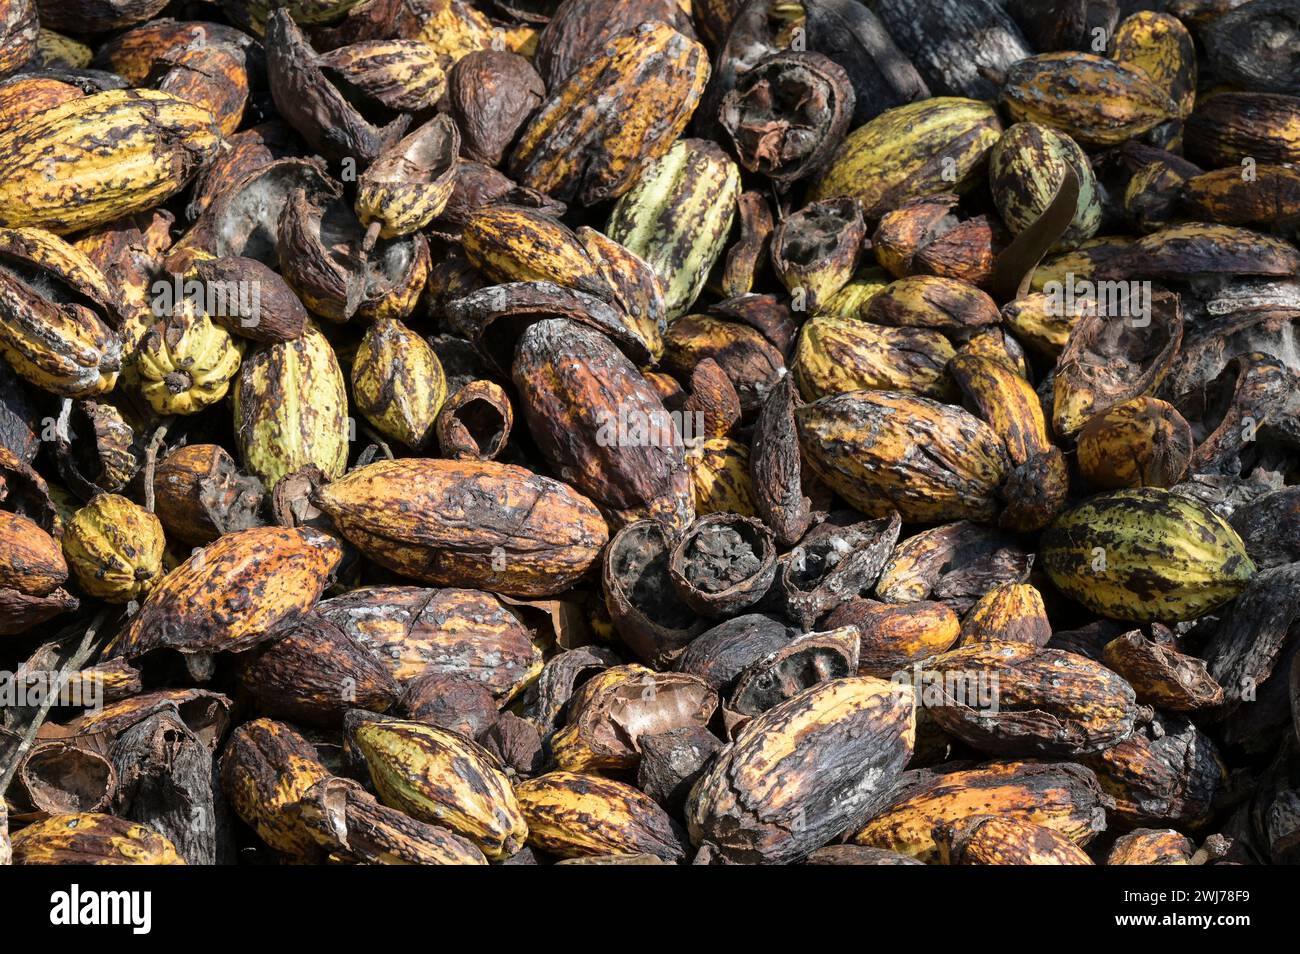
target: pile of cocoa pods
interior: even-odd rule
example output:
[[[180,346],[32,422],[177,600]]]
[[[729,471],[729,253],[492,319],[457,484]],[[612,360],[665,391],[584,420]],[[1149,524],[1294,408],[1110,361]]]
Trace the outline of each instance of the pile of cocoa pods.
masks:
[[[1300,0],[0,0],[0,864],[1282,864],[1300,856]]]

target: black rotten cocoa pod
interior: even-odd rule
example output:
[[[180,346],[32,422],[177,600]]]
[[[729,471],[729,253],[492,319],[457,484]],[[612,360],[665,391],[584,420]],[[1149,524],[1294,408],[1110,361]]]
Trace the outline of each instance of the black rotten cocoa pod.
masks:
[[[774,578],[776,566],[776,548],[770,531],[757,520],[728,513],[716,513],[699,519],[682,535],[669,556],[669,575],[681,599],[699,614],[716,618],[732,615],[752,606],[764,597]]]
[[[896,512],[887,517],[870,521],[857,521],[858,514],[853,511],[839,511],[808,533],[791,552],[782,556],[778,562],[777,595],[788,618],[805,630],[810,629],[816,621],[840,605],[869,590],[875,583],[885,562],[893,551],[901,529],[901,518]]]
[[[740,674],[752,664],[784,646],[798,635],[798,631],[772,616],[761,614],[748,614],[733,618],[710,629],[694,640],[682,655],[677,665],[679,671],[701,678],[716,690],[725,693],[729,691]]]

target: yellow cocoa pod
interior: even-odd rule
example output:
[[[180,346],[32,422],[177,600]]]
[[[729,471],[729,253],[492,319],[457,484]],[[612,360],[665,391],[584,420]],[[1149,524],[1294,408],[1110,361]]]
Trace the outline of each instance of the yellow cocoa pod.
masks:
[[[69,566],[80,587],[90,595],[115,604],[144,599],[161,580],[163,575],[163,555],[166,543],[161,523],[153,514],[126,498],[116,494],[99,494],[77,512],[67,524],[62,542],[63,550]]]

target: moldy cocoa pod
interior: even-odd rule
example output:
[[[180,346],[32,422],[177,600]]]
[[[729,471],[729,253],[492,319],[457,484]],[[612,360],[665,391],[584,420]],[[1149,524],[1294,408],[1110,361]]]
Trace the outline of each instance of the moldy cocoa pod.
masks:
[[[171,538],[194,547],[212,542],[224,533],[248,529],[262,523],[259,513],[265,490],[257,478],[239,473],[233,458],[221,446],[209,444],[190,444],[173,450],[157,464],[154,476],[155,511]]]
[[[35,523],[26,517],[6,511],[0,511],[0,551],[4,556],[0,569],[0,587],[15,590],[25,595],[43,596],[58,588],[68,577],[68,568],[58,543]]]
[[[281,277],[264,264],[254,259],[237,256],[230,256],[195,262],[194,271],[209,291],[215,295],[217,306],[209,316],[228,331],[243,338],[262,343],[288,342],[303,336],[308,322],[308,314],[302,303]],[[241,287],[252,289],[250,303],[256,305],[245,313],[238,292]]]
[[[691,642],[677,662],[677,670],[699,677],[721,693],[729,692],[738,676],[749,666],[785,645],[798,634],[798,630],[771,616],[760,614],[748,614],[734,617],[709,629]]]
[[[637,787],[675,815],[681,812],[693,786],[710,761],[723,746],[716,736],[704,728],[690,726],[644,736],[640,738],[641,756],[637,772]]]
[[[363,864],[472,865],[486,865],[486,859],[476,845],[444,828],[418,821],[403,813],[382,805],[359,784],[349,779],[334,777],[320,781],[305,793],[296,807],[302,824],[331,856]]]
[[[160,415],[195,413],[223,399],[240,365],[242,351],[225,329],[215,324],[189,300],[157,323],[141,339],[131,371],[138,377],[140,389],[152,408]]]
[[[1077,450],[1080,470],[1092,486],[1102,490],[1149,486],[1169,488],[1182,479],[1192,454],[1193,441],[1191,427],[1172,405],[1154,398],[1140,397],[1113,406],[1092,418],[1078,435]]]
[[[1170,632],[1163,630],[1163,638],[1148,638],[1139,630],[1134,630],[1107,643],[1103,651],[1103,662],[1133,685],[1139,702],[1175,712],[1193,711],[1218,705],[1223,701],[1223,690],[1209,674],[1204,660],[1179,651]],[[1156,625],[1153,630],[1160,631],[1164,629]]]
[[[222,790],[235,813],[270,847],[294,860],[303,861],[317,860],[324,854],[316,839],[298,815],[298,804],[314,786],[328,778],[330,773],[320,761],[314,747],[288,724],[269,719],[259,719],[244,724],[235,730],[226,744],[219,766]]]
[[[677,141],[663,156],[645,166],[613,208],[605,231],[610,237],[647,262],[662,282],[668,320],[676,319],[690,309],[706,283],[711,269],[726,245],[740,197],[740,174],[735,162],[712,141],[688,138]]]
[[[587,61],[612,39],[648,21],[661,21],[686,36],[694,38],[691,13],[674,0],[563,0],[554,11],[538,39],[533,61],[547,88],[553,91],[564,83]]]
[[[492,460],[499,456],[508,444],[513,425],[513,406],[509,397],[499,385],[489,380],[475,380],[452,393],[442,405],[435,421],[435,431],[440,451],[445,458],[464,460]]]
[[[1101,752],[1083,757],[1082,761],[1093,768],[1102,787],[1114,800],[1114,815],[1128,826],[1167,824],[1198,826],[1208,819],[1218,800],[1224,795],[1227,782],[1226,770],[1212,741],[1189,721],[1175,715],[1161,715],[1138,727],[1130,738]]]
[[[1007,74],[999,100],[1017,122],[1034,122],[1062,131],[1083,146],[1113,146],[1143,133],[1169,119],[1178,118],[1179,108],[1164,90],[1157,86],[1144,70],[1089,53],[1057,52],[1029,57],[1013,65]]]
[[[339,477],[346,467],[348,451],[347,401],[342,373],[333,349],[318,329],[310,325],[301,337],[292,341],[262,345],[244,359],[235,388],[233,406],[237,442],[245,467],[272,489],[282,477],[309,465],[315,465],[328,477]]]
[[[1035,123],[1017,123],[1005,131],[990,153],[989,175],[994,201],[1003,220],[1016,235],[1023,232],[1046,211],[1064,180],[1066,165],[1072,168],[1079,181],[1079,195],[1074,219],[1054,249],[1058,251],[1072,248],[1095,235],[1102,223],[1102,211],[1097,182],[1087,156],[1071,138]]]
[[[601,574],[606,609],[620,639],[637,658],[650,665],[670,664],[691,641],[705,630],[706,624],[681,600],[668,577],[668,556],[672,549],[672,540],[662,522],[655,520],[639,520],[618,531],[604,551]]]
[[[1106,827],[1105,809],[1111,804],[1091,770],[1075,763],[993,762],[976,768],[944,772],[922,769],[905,772],[886,805],[852,838],[852,843],[897,851],[927,862],[936,856],[938,848],[934,835],[934,826],[980,813],[1015,819],[1053,829],[1084,846]]]
[[[1070,597],[1108,618],[1137,621],[1194,619],[1236,597],[1248,584],[1256,570],[1242,543],[1230,526],[1204,505],[1161,489],[1146,488],[1099,495],[1062,515],[1042,537],[1039,552],[1044,566],[1053,583]]]
[[[1242,539],[1249,555],[1261,569],[1300,561],[1300,488],[1291,487],[1264,494],[1234,511],[1228,521]]]
[[[19,865],[184,865],[171,840],[147,827],[111,815],[99,813],[55,814],[26,827],[12,837],[13,863]]]
[[[565,319],[546,319],[529,326],[517,346],[512,371],[524,418],[544,457],[558,474],[605,508],[618,523],[650,515],[665,520],[671,527],[684,528],[694,516],[689,474],[681,435],[662,403],[630,361],[605,337]]]
[[[560,770],[592,773],[635,769],[640,759],[639,739],[643,733],[649,735],[685,727],[706,727],[717,706],[717,696],[708,685],[696,677],[673,672],[657,673],[640,666],[613,666],[594,676],[577,690],[568,703],[568,723],[551,736],[549,744],[554,765]]]
[[[915,735],[915,700],[910,688],[870,678],[856,677],[821,682],[748,722],[698,781],[687,804],[686,815],[693,843],[713,846],[726,860],[744,863],[779,863],[797,860],[860,825],[882,805],[911,754]]]
[[[1067,439],[1076,436],[1089,419],[1115,405],[1152,392],[1166,374],[1183,338],[1183,315],[1178,296],[1167,292],[1152,293],[1149,302],[1143,303],[1140,294],[1121,290],[1115,300],[1105,305],[1100,303],[1078,322],[1058,360],[1053,384],[1052,425],[1057,436]]]
[[[930,328],[960,340],[998,322],[998,308],[989,295],[967,282],[934,276],[910,276],[891,283],[871,300],[865,315],[867,321],[889,326]]]
[[[437,54],[430,46],[415,40],[398,38],[365,41],[337,48],[319,56],[319,65],[340,87],[351,93],[358,92],[370,103],[392,110],[417,114],[434,108],[447,90],[448,78]]]
[[[216,151],[220,135],[209,112],[162,91],[124,89],[101,92],[68,101],[0,132],[0,154],[9,172],[0,188],[0,224],[9,227],[33,226],[64,234],[103,224],[127,214],[149,210],[181,190]]]
[[[860,391],[821,399],[794,411],[807,464],[832,489],[867,516],[880,516],[897,509],[905,522],[930,522],[965,518],[990,520],[999,509],[994,494],[1005,475],[1009,462],[1002,442],[988,426],[961,409],[924,398],[885,391]]]
[[[983,163],[1002,131],[995,110],[986,103],[960,98],[933,98],[890,109],[849,134],[812,192],[812,200],[844,195],[859,199],[866,219],[873,222],[911,198],[928,194],[969,191],[978,182]]]
[[[776,548],[770,531],[756,519],[725,513],[717,513],[700,518],[683,533],[673,547],[668,560],[669,577],[678,595],[687,606],[704,616],[718,618],[738,613],[762,600],[774,578],[776,567]]]
[[[462,155],[467,159],[493,165],[499,165],[519,131],[545,99],[547,86],[528,60],[516,53],[494,50],[480,50],[463,57],[452,67],[448,79],[448,97],[452,117],[462,134]]]
[[[879,0],[873,7],[894,40],[913,63],[935,95],[968,97],[982,101],[996,98],[997,86],[989,77],[1003,74],[1010,66],[1033,52],[1015,22],[995,0]]]
[[[1189,215],[1197,219],[1232,225],[1266,225],[1294,223],[1300,216],[1300,171],[1291,166],[1265,165],[1255,167],[1249,177],[1243,175],[1243,167],[1224,169],[1196,176],[1187,180],[1182,188],[1182,201]]]
[[[385,713],[398,699],[398,685],[381,661],[335,625],[319,617],[310,615],[283,623],[268,635],[268,644],[241,668],[240,681],[263,713],[307,725],[340,725],[346,708],[359,708]]]
[[[671,817],[648,796],[628,784],[594,775],[555,771],[521,783],[515,788],[520,807],[527,824],[529,845],[565,859],[613,854],[646,853],[670,862],[680,862],[686,854],[686,839]]]
[[[162,524],[153,514],[124,497],[113,494],[100,494],[95,497],[68,522],[62,541],[62,546],[70,568],[80,587],[88,594],[112,603],[125,603],[146,597],[162,578],[165,541]]]
[[[797,637],[784,646],[752,664],[741,673],[727,699],[725,713],[729,720],[757,716],[790,699],[806,689],[829,680],[858,675],[858,650],[859,636],[856,627],[851,625],[822,632],[807,633]]]
[[[661,22],[650,21],[614,38],[551,94],[524,131],[510,161],[511,172],[522,185],[551,194],[564,201],[576,199],[588,206],[625,193],[644,166],[665,153],[684,129],[699,100],[710,72],[705,48]]]
[[[708,315],[687,315],[672,322],[665,334],[664,367],[671,372],[685,376],[703,359],[711,358],[723,368],[734,387],[740,400],[742,413],[748,414],[757,409],[780,378],[784,367],[784,356],[763,333],[747,325]]]
[[[373,462],[316,491],[316,504],[329,515],[344,536],[373,561],[400,574],[435,585],[478,586],[513,595],[540,596],[562,592],[589,569],[608,539],[608,527],[593,503],[558,481],[535,475],[521,467],[493,462],[460,462],[420,459]]]
[[[859,633],[859,674],[885,679],[891,677],[912,664],[949,649],[958,638],[960,626],[957,614],[944,603],[923,601],[901,604],[886,604],[867,599],[857,598],[836,607],[825,620],[824,625],[833,629],[850,626],[856,627]]]
[[[873,521],[858,521],[856,512],[835,512],[807,533],[791,551],[778,559],[774,604],[779,604],[787,617],[807,632],[817,620],[841,604],[873,588],[886,559],[893,551],[901,529],[901,520],[897,512]]]
[[[794,297],[796,309],[815,312],[851,278],[856,267],[867,234],[859,204],[852,198],[833,198],[811,204],[785,219],[773,232],[771,250],[773,266],[778,277]]]
[[[1093,863],[1086,853],[1066,836],[1049,827],[997,815],[973,815],[964,818],[938,823],[935,834],[940,863],[951,865],[1089,865]]]
[[[498,860],[512,855],[523,845],[528,829],[510,782],[493,757],[474,742],[447,731],[415,722],[397,720],[366,723],[354,733],[381,801],[421,821],[444,826],[475,843],[489,859]]]
[[[0,353],[16,373],[38,388],[66,397],[90,397],[113,390],[122,364],[122,342],[114,327],[121,322],[120,304],[100,271],[86,255],[52,234],[38,229],[0,229]]]
[[[803,493],[801,460],[795,418],[796,399],[793,376],[785,374],[771,390],[760,411],[754,428],[750,459],[751,485],[754,489],[756,512],[772,530],[779,546],[790,546],[803,536],[812,521],[811,502]]]
[[[480,739],[496,723],[498,716],[497,704],[491,692],[471,676],[457,676],[433,672],[412,679],[401,694],[400,707],[405,718],[452,731],[467,738]]]
[[[960,521],[919,532],[899,543],[885,565],[876,586],[877,596],[888,602],[908,603],[930,598],[947,602],[959,612],[965,612],[994,586],[1007,581],[1024,582],[1035,558],[1006,533],[969,521]]]
[[[1114,59],[1123,64],[1140,69],[1177,104],[1179,118],[1184,119],[1191,113],[1196,99],[1197,79],[1198,74],[1195,43],[1189,31],[1177,17],[1143,9],[1126,18],[1114,32],[1112,43]]]
[[[923,683],[917,689],[931,716],[947,733],[990,755],[1013,756],[1074,757],[1112,747],[1132,734],[1137,709],[1134,690],[1117,674],[1086,657],[1029,644],[974,643],[923,662]]]
[[[1043,648],[1053,636],[1041,594],[1035,587],[1027,583],[1007,582],[993,586],[969,611],[961,624],[961,646],[1007,642]]]
[[[1188,865],[1195,853],[1195,845],[1188,837],[1172,829],[1149,829],[1143,828],[1124,834],[1116,840],[1107,857],[1107,865]]]
[[[814,173],[826,164],[848,130],[855,107],[855,93],[845,70],[820,52],[779,52],[760,61],[740,76],[735,87],[724,96],[718,120],[729,135],[742,165],[750,172],[762,174],[783,185]]]
[[[1297,163],[1300,159],[1300,96],[1265,93],[1228,91],[1201,98],[1186,124],[1186,151],[1189,158],[1208,168],[1238,166],[1247,158],[1266,164]]]
[[[1208,23],[1200,31],[1209,61],[1213,63],[1215,74],[1227,84],[1245,89],[1300,95],[1300,75],[1293,58],[1283,55],[1282,50],[1294,50],[1300,42],[1300,12],[1290,0],[1258,0],[1229,11]]]
[[[351,370],[353,399],[358,410],[381,434],[407,447],[420,448],[428,442],[438,414],[446,397],[446,379],[438,358],[426,341],[397,320],[382,320],[369,325],[358,347]]]
[[[375,654],[403,686],[423,676],[463,676],[477,682],[505,704],[537,676],[542,666],[542,652],[531,642],[531,634],[502,600],[487,592],[464,589],[436,590],[410,586],[361,587],[317,604],[314,612],[336,625]]]
[[[332,537],[311,528],[292,529],[264,527],[227,534],[197,552],[163,579],[141,606],[124,631],[106,649],[107,657],[135,658],[162,647],[189,654],[244,650],[267,638],[278,623],[308,610],[318,599],[342,556],[342,546]]]
[[[363,167],[374,161],[383,150],[400,139],[411,119],[406,114],[379,129],[364,118],[322,71],[318,56],[287,10],[275,10],[269,17],[265,38],[268,84],[277,109],[284,120],[297,131],[310,146],[331,161],[351,160]]]
[[[357,184],[356,213],[362,225],[368,227],[362,250],[370,252],[376,238],[390,239],[411,234],[429,225],[444,209],[454,188],[456,162],[461,140],[455,124],[447,115],[439,115],[382,152],[360,177]]]

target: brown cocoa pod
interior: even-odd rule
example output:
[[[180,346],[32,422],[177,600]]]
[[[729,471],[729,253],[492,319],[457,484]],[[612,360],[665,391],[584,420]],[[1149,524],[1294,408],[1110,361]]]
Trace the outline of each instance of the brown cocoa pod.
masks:
[[[562,0],[538,38],[534,64],[545,81],[546,89],[553,91],[570,78],[581,66],[615,37],[631,30],[646,21],[662,21],[687,37],[693,37],[691,15],[674,0]]]
[[[1074,757],[1112,747],[1131,736],[1137,711],[1134,689],[1113,672],[1088,658],[1028,644],[990,643],[965,646],[925,661],[917,691],[937,723],[948,733],[985,753],[1004,756]]]
[[[519,777],[528,778],[541,773],[545,760],[540,733],[533,723],[507,711],[502,712],[480,741],[483,746]]]
[[[201,546],[216,540],[221,534],[247,529],[262,524],[259,514],[265,490],[257,478],[239,473],[233,458],[222,448],[209,444],[189,444],[174,450],[157,465],[154,475],[155,512],[172,538],[193,546]]]
[[[923,531],[899,543],[883,569],[876,586],[877,595],[884,601],[904,603],[927,599],[943,600],[959,612],[966,612],[989,590],[1002,582],[1022,582],[1028,575],[1033,558],[1012,537],[967,520]]]
[[[209,315],[219,324],[234,334],[259,342],[286,342],[300,337],[306,328],[308,317],[306,309],[281,277],[261,262],[248,258],[232,256],[196,262],[195,271],[207,287],[207,301],[216,303],[215,311],[209,309]],[[243,311],[238,290],[243,287],[251,289],[251,308],[246,315]]]
[[[675,544],[668,558],[669,577],[680,599],[689,607],[704,616],[717,618],[739,613],[762,599],[774,579],[776,567],[776,549],[770,531],[756,519],[720,512],[700,518],[686,530]]]
[[[821,53],[803,51],[777,53],[761,60],[743,74],[722,100],[719,121],[730,136],[740,163],[750,172],[760,173],[779,183],[788,183],[820,171],[843,140],[856,107],[853,88],[845,70]]]
[[[506,448],[513,425],[513,409],[510,399],[498,384],[487,380],[475,380],[449,395],[438,414],[435,425],[439,448],[444,457],[459,460],[494,460]]]
[[[539,596],[561,592],[589,569],[609,536],[605,522],[591,502],[562,483],[540,477],[520,467],[496,463],[405,459],[375,462],[317,490],[315,503],[334,521],[340,532],[369,558],[395,572],[435,585],[481,586],[512,595]]]
[[[794,298],[794,309],[815,312],[853,276],[867,234],[859,203],[853,198],[832,198],[810,204],[781,222],[773,232],[771,250],[774,271]]]
[[[434,590],[411,586],[375,586],[356,589],[316,604],[315,611],[373,652],[402,686],[422,676],[465,676],[478,682],[504,705],[536,677],[542,666],[542,655],[519,618],[499,598],[490,593],[465,589]]]
[[[827,680],[850,677],[858,674],[858,653],[859,635],[856,627],[851,625],[837,629],[804,634],[747,667],[738,677],[726,701],[727,715],[733,718],[757,716],[790,699],[807,689]]]
[[[1188,837],[1172,829],[1150,829],[1142,828],[1125,834],[1116,840],[1107,857],[1107,865],[1156,865],[1169,864],[1176,865],[1189,864],[1195,852],[1195,845]]]
[[[1223,699],[1223,690],[1209,674],[1203,660],[1178,651],[1172,635],[1167,633],[1164,641],[1146,637],[1139,629],[1116,638],[1103,649],[1103,661],[1133,686],[1139,702],[1175,712],[1186,712],[1219,705]]]
[[[962,621],[960,641],[961,646],[1002,642],[1011,642],[1041,648],[1047,645],[1053,635],[1041,594],[1035,587],[1026,583],[1006,582],[994,586],[973,606]]]
[[[398,699],[398,685],[386,667],[372,653],[334,624],[311,614],[276,628],[265,647],[241,669],[240,682],[264,713],[305,725],[340,725],[346,708],[359,708],[385,713]]]
[[[321,858],[324,851],[298,814],[298,804],[314,786],[330,776],[311,744],[287,724],[268,719],[261,719],[241,725],[232,735],[219,762],[222,789],[235,813],[270,847],[294,860],[305,861]]]
[[[926,862],[936,856],[938,848],[933,832],[936,824],[969,816],[972,805],[979,804],[981,812],[1047,826],[1084,846],[1106,827],[1105,809],[1110,803],[1091,770],[1075,763],[993,762],[971,769],[939,772],[923,769],[906,772],[885,806],[851,840],[856,844],[898,851]]]
[[[613,536],[603,555],[602,580],[605,604],[617,636],[636,656],[648,665],[660,666],[670,664],[707,625],[678,595],[669,574],[669,559],[672,549],[672,539],[663,524],[656,520],[643,520],[627,525]]]
[[[16,774],[17,794],[37,812],[52,815],[88,812],[106,812],[112,808],[119,778],[113,764],[103,755],[84,745],[59,740],[36,744],[20,763]]]
[[[1114,798],[1114,815],[1128,825],[1170,824],[1196,826],[1206,821],[1224,792],[1227,773],[1212,741],[1191,723],[1175,715],[1162,715],[1139,727],[1129,738],[1099,753],[1083,756],[1081,761],[1095,771],[1102,788]]]
[[[693,786],[705,769],[710,761],[723,746],[722,742],[705,728],[697,726],[685,726],[653,734],[643,734],[639,740],[641,756],[637,769],[637,787],[675,815],[681,812]]]
[[[858,598],[842,604],[827,617],[825,625],[833,628],[853,626],[859,630],[859,674],[885,679],[892,677],[912,664],[947,650],[956,642],[960,630],[958,616],[945,603],[924,601],[901,604],[889,604]]]
[[[1141,397],[1115,405],[1092,417],[1079,434],[1077,448],[1080,470],[1092,485],[1100,489],[1117,489],[1146,486],[1171,487],[1182,479],[1192,455],[1193,441],[1190,425],[1172,405],[1154,398]]]
[[[1093,863],[1086,853],[1069,838],[1052,828],[998,815],[973,815],[962,819],[940,822],[935,835],[940,862],[949,865],[1089,865]]]
[[[686,377],[703,358],[712,358],[725,370],[741,401],[742,412],[748,414],[757,409],[779,378],[784,364],[784,356],[762,333],[746,325],[706,315],[688,315],[673,321],[665,334],[664,366],[670,372]]]
[[[470,677],[431,672],[412,679],[406,686],[401,699],[401,709],[406,718],[449,730],[470,739],[478,739],[495,724],[498,713],[494,697],[483,684]]]
[[[458,61],[449,73],[447,94],[452,114],[462,135],[462,155],[467,159],[492,165],[499,164],[523,125],[544,100],[547,86],[527,59],[509,51],[481,50],[469,54]]]
[[[1249,555],[1260,569],[1300,561],[1300,488],[1285,488],[1261,496],[1234,511],[1229,522],[1242,539]]]
[[[1258,0],[1227,12],[1207,24],[1200,32],[1206,48],[1207,57],[1213,64],[1216,75],[1226,83],[1239,88],[1300,95],[1300,75],[1292,58],[1281,55],[1280,50],[1295,49],[1300,42],[1300,12],[1287,0]]]
[[[698,781],[687,804],[686,815],[693,842],[713,846],[729,862],[779,863],[800,859],[868,819],[885,800],[911,754],[915,732],[914,698],[911,689],[871,678],[857,677],[821,682],[747,723]]]
[[[810,499],[804,495],[801,461],[795,417],[796,399],[793,376],[785,375],[772,389],[763,403],[755,424],[750,459],[750,472],[757,513],[771,529],[778,544],[782,546],[791,546],[806,534],[812,518]]]
[[[651,21],[613,38],[563,83],[550,89],[550,96],[525,129],[509,165],[520,184],[551,194],[564,201],[578,199],[586,206],[617,197],[627,190],[643,167],[666,152],[685,127],[702,94],[709,71],[705,49],[663,22]]]
[[[739,675],[752,664],[781,648],[798,635],[798,631],[774,617],[762,614],[748,614],[738,616],[712,627],[692,641],[677,662],[677,670],[699,677],[721,693],[729,693]]]
[[[415,40],[399,38],[365,41],[337,48],[320,55],[319,64],[328,76],[350,93],[360,93],[367,104],[402,112],[420,113],[435,107],[447,91],[447,76],[436,52],[428,45]]]
[[[636,369],[608,339],[562,318],[533,323],[521,336],[514,358],[513,378],[519,393],[522,411],[535,441],[556,472],[614,515],[619,522],[654,516],[679,529],[688,525],[694,514],[684,450],[679,432],[660,400]]]
[[[1228,91],[1200,98],[1186,125],[1186,150],[1188,157],[1206,168],[1221,168],[1240,165],[1245,159],[1254,159],[1257,163],[1280,164],[1300,162],[1300,134],[1296,130],[1297,118],[1300,114],[1300,97],[1271,93]]]

